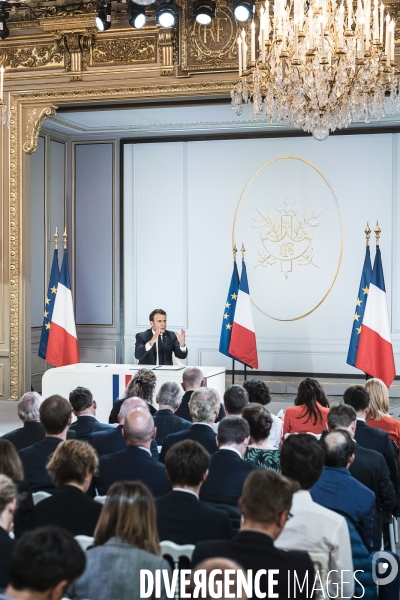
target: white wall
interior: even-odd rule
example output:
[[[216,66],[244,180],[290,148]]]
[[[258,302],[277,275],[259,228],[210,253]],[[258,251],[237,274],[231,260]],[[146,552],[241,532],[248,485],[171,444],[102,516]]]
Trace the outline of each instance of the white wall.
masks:
[[[187,330],[190,364],[231,366],[231,361],[217,352],[223,311],[232,270],[231,235],[236,206],[246,185],[255,172],[267,162],[278,157],[295,156],[312,163],[328,180],[336,196],[343,225],[344,241],[341,265],[333,288],[319,308],[305,318],[284,322],[271,319],[253,307],[259,355],[259,370],[291,372],[360,373],[345,363],[365,249],[364,228],[368,219],[373,229],[377,218],[382,229],[381,246],[396,358],[400,370],[400,283],[397,274],[400,261],[400,246],[396,239],[400,218],[397,207],[399,136],[390,134],[334,136],[320,143],[310,137],[299,138],[134,144],[125,145],[124,164],[124,266],[125,362],[134,362],[134,335],[148,327],[148,314],[155,307],[166,308],[170,330],[183,327]],[[263,170],[250,186],[243,199],[237,220],[236,243],[245,242],[250,293],[263,310],[281,318],[292,318],[313,308],[325,294],[335,275],[341,247],[340,217],[331,194],[322,179],[309,167],[288,160]],[[313,240],[315,266],[295,266],[286,280],[278,266],[256,268],[260,231],[252,227],[257,208],[275,213],[286,197],[292,205],[297,200],[301,212],[319,207],[323,212]]]

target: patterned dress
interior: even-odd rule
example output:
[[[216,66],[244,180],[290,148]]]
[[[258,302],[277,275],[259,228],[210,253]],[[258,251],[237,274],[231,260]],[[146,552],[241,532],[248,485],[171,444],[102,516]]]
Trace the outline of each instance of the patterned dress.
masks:
[[[244,457],[244,461],[250,462],[260,467],[267,469],[272,470],[278,473],[281,471],[280,464],[280,449],[269,449],[253,448],[247,447]]]

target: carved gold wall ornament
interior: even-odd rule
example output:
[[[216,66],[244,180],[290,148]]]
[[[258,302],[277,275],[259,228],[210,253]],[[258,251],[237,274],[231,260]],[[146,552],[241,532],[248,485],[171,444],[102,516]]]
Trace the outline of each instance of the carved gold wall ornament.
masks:
[[[107,38],[102,38],[102,36],[96,36],[91,55],[91,66],[125,65],[141,63],[157,63],[157,35],[155,34],[137,36],[132,34],[128,36],[114,36]]]
[[[7,70],[14,71],[25,71],[35,69],[35,70],[44,69],[59,69],[64,67],[64,56],[57,45],[53,40],[46,43],[32,45],[26,44],[11,45],[3,47],[0,54],[0,62],[4,65]]]
[[[161,29],[159,33],[160,61],[162,65],[161,75],[166,75],[173,74],[174,66],[175,61],[176,63],[176,37],[174,31],[170,29]]]
[[[38,144],[38,139],[40,130],[43,123],[45,119],[49,116],[56,114],[56,106],[48,106],[40,111],[36,108],[32,109],[30,113],[27,121],[26,130],[26,140],[23,146],[23,150],[28,154],[32,154],[36,151]]]
[[[58,32],[55,35],[56,44],[62,53],[63,51],[65,70],[71,73],[71,81],[82,79],[82,71],[87,69],[90,61],[90,55],[91,49],[95,35],[93,30],[86,30],[88,31]]]

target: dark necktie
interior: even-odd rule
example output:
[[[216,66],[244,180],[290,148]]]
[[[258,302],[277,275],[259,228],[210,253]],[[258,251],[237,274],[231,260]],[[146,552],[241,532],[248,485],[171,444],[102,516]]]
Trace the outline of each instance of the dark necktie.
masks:
[[[164,365],[164,353],[162,336],[161,333],[158,338],[158,361],[159,365]]]

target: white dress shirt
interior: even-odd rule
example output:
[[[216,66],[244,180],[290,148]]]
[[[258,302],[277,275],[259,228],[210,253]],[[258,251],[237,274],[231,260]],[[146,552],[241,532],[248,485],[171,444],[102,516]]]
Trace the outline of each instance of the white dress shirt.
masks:
[[[272,424],[270,434],[268,440],[271,445],[276,448],[279,448],[280,446],[282,436],[283,422],[280,418],[270,412],[272,420]]]
[[[155,343],[156,351],[156,366],[159,366],[158,347],[158,339]],[[153,346],[149,343],[151,342],[147,342],[145,346],[145,349],[147,353],[152,347]],[[180,346],[180,350],[183,352],[186,351],[186,344],[184,347]],[[163,334],[160,334],[160,337],[163,344]],[[156,331],[152,330],[153,335],[155,335]]]
[[[343,574],[343,597],[352,598],[354,591],[353,566],[350,538],[347,524],[344,517],[314,502],[309,492],[301,489],[293,495],[291,511],[293,517],[287,521],[282,532],[275,541],[275,547],[286,550],[298,550],[312,552],[325,552],[329,557],[329,570],[338,570],[338,573],[331,573],[330,582],[340,584],[341,570],[349,571]],[[334,597],[336,585],[332,587],[332,597]],[[339,588],[339,597],[341,597]]]

